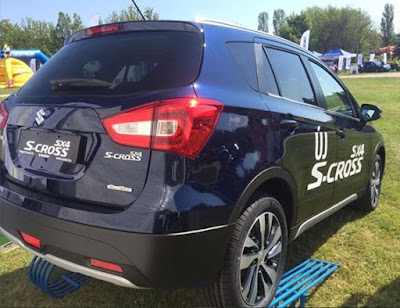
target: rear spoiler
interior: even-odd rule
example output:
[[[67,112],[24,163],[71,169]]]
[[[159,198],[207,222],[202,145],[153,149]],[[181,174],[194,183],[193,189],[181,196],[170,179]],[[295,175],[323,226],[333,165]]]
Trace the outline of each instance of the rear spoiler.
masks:
[[[176,21],[134,21],[130,22],[123,22],[101,25],[85,29],[79,31],[74,33],[65,39],[64,45],[80,40],[95,36],[99,36],[116,32],[146,31],[178,31],[199,32],[203,32],[201,25],[197,23],[192,22]]]

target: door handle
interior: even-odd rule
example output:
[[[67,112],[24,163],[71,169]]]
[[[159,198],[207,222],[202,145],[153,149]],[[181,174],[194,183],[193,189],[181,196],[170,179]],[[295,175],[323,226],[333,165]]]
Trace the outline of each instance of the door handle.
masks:
[[[287,119],[282,119],[280,123],[283,128],[288,130],[288,133],[291,135],[295,133],[297,128],[300,126],[299,122],[295,121],[297,120]]]
[[[336,132],[337,135],[343,139],[345,136],[346,135],[344,130],[342,129],[337,129]]]
[[[299,127],[299,125],[300,125],[298,121],[289,119],[284,119],[280,121],[281,125],[287,128],[295,129]]]

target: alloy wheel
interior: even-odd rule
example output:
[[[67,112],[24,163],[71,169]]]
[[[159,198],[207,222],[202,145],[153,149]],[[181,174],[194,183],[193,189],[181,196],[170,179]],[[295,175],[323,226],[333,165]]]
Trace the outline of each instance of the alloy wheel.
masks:
[[[374,168],[372,173],[370,189],[371,191],[371,202],[374,208],[375,207],[376,207],[379,201],[380,188],[381,182],[381,172],[380,163],[379,161],[375,161]]]
[[[272,212],[266,212],[259,215],[251,227],[245,239],[240,260],[240,268],[239,272],[240,278],[241,295],[245,303],[251,306],[255,306],[264,300],[268,296],[271,289],[277,278],[282,247],[282,230],[278,219]]]

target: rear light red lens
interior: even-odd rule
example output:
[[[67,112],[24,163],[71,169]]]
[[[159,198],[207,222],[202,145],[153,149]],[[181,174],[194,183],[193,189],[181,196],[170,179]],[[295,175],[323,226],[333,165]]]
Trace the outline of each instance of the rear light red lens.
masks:
[[[115,272],[121,273],[123,272],[122,268],[118,265],[113,263],[103,261],[95,259],[90,259],[91,263],[91,265],[96,267],[104,269]]]
[[[223,106],[220,102],[208,99],[190,98],[177,98],[149,104],[111,117],[102,121],[108,133],[113,140],[118,143],[129,146],[147,148],[178,153],[193,158],[198,154],[205,144],[213,131],[217,123],[223,108]]]
[[[28,244],[34,247],[39,249],[41,246],[40,240],[39,239],[25,233],[21,231],[19,231],[20,234],[23,240]]]
[[[0,130],[4,129],[5,126],[8,118],[8,113],[5,106],[5,102],[4,101],[0,103]]]
[[[107,25],[90,28],[85,30],[85,35],[88,36],[104,33],[112,32],[121,30],[121,26],[117,24],[113,24],[111,25]]]
[[[175,99],[163,101],[156,109],[154,124],[155,122],[156,131],[152,140],[152,148],[158,150],[172,151],[192,158],[196,156],[204,146],[214,129],[218,121],[223,105],[218,102],[206,99]]]

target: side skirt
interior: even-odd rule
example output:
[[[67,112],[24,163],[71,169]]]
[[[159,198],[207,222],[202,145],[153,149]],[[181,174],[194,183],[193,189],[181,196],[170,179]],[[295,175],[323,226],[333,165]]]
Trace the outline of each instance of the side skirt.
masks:
[[[301,223],[299,226],[292,229],[291,234],[291,240],[294,240],[305,231],[334,213],[339,210],[345,206],[358,199],[358,198],[357,194],[353,194],[348,197],[332,206],[312,217]]]

